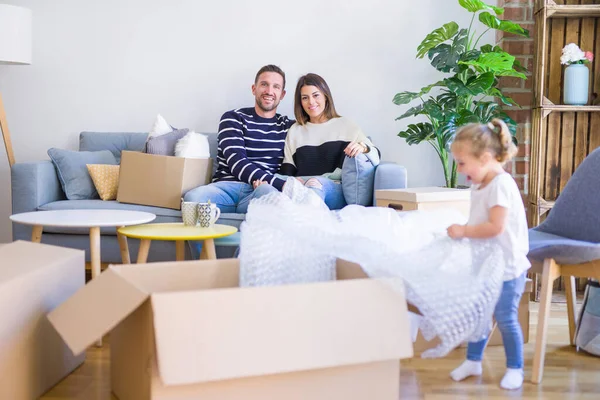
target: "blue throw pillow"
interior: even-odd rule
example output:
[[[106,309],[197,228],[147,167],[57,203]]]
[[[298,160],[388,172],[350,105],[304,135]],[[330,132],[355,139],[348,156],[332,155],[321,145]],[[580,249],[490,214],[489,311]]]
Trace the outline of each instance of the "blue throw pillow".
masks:
[[[342,190],[347,204],[353,204],[365,206],[371,206],[373,199],[373,189],[376,166],[362,153],[353,158],[345,157],[342,168]]]
[[[87,169],[86,164],[101,164],[118,165],[116,158],[111,151],[106,150],[90,152],[86,151],[75,151],[52,148],[48,150],[48,154],[54,165],[63,190],[68,200],[78,200],[100,198]]]

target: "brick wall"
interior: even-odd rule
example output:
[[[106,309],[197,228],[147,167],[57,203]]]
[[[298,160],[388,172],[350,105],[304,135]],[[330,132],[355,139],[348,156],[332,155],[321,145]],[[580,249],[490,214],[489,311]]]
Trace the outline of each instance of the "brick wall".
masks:
[[[507,114],[517,122],[517,137],[519,144],[519,151],[516,157],[505,168],[513,175],[523,194],[527,195],[527,189],[529,169],[532,95],[532,84],[531,73],[533,69],[533,57],[534,51],[533,38],[525,38],[511,34],[497,31],[496,43],[510,54],[514,56],[528,69],[527,80],[509,77],[505,77],[500,80],[500,86],[505,94],[513,98],[521,107],[505,107]],[[530,36],[534,35],[534,20],[533,13],[535,0],[498,0],[498,6],[504,7],[505,11],[503,18],[516,22],[530,31]]]

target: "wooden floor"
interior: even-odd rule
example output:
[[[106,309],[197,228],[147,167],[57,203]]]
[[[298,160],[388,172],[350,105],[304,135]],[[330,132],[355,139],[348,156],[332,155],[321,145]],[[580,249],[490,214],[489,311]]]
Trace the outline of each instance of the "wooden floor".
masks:
[[[419,359],[403,360],[401,376],[401,399],[425,399],[430,400],[478,398],[490,398],[499,399],[512,398],[535,399],[600,399],[600,358],[577,352],[568,343],[568,330],[565,304],[553,304],[549,326],[548,349],[543,383],[535,386],[528,381],[530,376],[537,317],[537,303],[531,303],[531,340],[525,347],[525,364],[526,382],[523,388],[517,391],[507,391],[500,389],[498,384],[505,370],[505,358],[502,346],[488,347],[483,363],[484,375],[479,378],[473,378],[457,383],[452,381],[447,374],[464,359],[464,349],[456,350],[444,359]],[[103,348],[92,348],[88,351],[86,363],[45,395],[41,399],[73,399],[98,400],[115,399],[110,395],[109,345],[105,344]]]

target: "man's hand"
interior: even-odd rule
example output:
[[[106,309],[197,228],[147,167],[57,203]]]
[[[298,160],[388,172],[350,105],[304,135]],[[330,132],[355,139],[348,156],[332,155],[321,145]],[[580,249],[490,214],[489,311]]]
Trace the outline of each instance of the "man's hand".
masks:
[[[258,179],[254,181],[253,182],[252,184],[254,189],[258,188],[260,185],[264,184],[268,184],[268,182],[262,180],[258,180]]]
[[[465,237],[466,227],[467,226],[463,225],[454,224],[447,228],[447,232],[449,236],[450,237],[454,239],[459,239]]]
[[[349,143],[347,147],[344,149],[344,153],[349,157],[354,157],[359,154],[361,154],[367,152],[367,147],[363,144],[362,143],[353,141]]]

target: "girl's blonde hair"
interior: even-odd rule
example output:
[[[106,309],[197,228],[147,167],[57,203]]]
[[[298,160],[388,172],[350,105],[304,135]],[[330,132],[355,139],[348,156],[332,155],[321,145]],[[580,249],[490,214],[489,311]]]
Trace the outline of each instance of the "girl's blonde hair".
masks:
[[[468,142],[471,154],[476,157],[480,157],[485,151],[491,152],[500,163],[504,163],[516,155],[518,149],[513,142],[509,129],[505,122],[499,119],[494,119],[486,124],[472,123],[464,126],[459,129],[452,144],[454,146]]]

